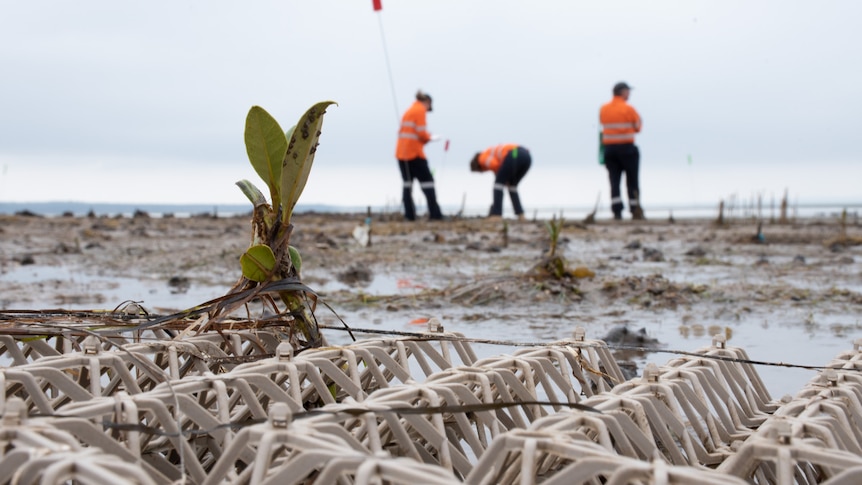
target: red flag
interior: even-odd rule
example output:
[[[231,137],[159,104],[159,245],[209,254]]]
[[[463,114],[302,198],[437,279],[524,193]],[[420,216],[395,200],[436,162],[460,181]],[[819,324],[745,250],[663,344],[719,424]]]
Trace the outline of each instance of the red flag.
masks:
[[[372,0],[373,6],[374,11],[378,11],[382,10],[382,0]]]
[[[448,138],[445,142],[444,149],[444,151],[448,151],[449,147],[449,144],[450,142]]]

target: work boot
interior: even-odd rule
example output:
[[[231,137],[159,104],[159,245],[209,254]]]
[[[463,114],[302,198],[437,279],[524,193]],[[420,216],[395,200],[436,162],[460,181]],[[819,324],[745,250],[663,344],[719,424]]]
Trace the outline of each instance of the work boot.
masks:
[[[643,211],[641,207],[640,208],[639,206],[632,209],[632,219],[635,220],[644,220],[646,219]]]
[[[622,220],[622,214],[620,213],[614,213],[613,218],[615,220]]]

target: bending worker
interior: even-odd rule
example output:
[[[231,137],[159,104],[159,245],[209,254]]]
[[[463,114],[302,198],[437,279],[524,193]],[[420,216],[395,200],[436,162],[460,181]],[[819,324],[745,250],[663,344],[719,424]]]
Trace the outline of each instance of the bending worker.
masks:
[[[628,199],[632,218],[636,220],[645,219],[644,213],[640,205],[639,196],[639,151],[634,142],[636,133],[640,132],[642,123],[639,115],[634,108],[627,103],[631,88],[624,82],[619,82],[613,88],[613,99],[608,103],[603,105],[600,110],[600,120],[602,127],[602,142],[604,146],[604,162],[609,174],[611,189],[611,207],[615,219],[622,219],[623,204],[620,189],[621,178],[625,173]]]
[[[442,220],[442,214],[437,202],[433,176],[430,171],[424,151],[424,145],[436,138],[431,136],[427,129],[426,120],[426,113],[432,111],[432,100],[431,96],[419,90],[416,95],[416,100],[405,113],[402,118],[398,138],[396,153],[403,183],[403,199],[405,218],[413,222],[416,218],[415,208],[412,196],[412,184],[414,178],[418,180],[427,202],[430,220]]]
[[[524,214],[517,188],[519,183],[528,171],[531,165],[531,155],[525,147],[514,144],[501,144],[487,149],[480,153],[476,153],[470,163],[470,169],[474,172],[492,171],[495,175],[495,180],[493,188],[493,203],[490,210],[489,217],[502,217],[503,191],[508,190],[515,213],[519,219],[524,220]]]

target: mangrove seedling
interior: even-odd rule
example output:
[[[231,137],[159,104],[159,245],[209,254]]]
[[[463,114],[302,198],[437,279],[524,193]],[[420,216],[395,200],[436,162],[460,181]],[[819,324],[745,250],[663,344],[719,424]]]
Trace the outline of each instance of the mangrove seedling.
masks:
[[[530,270],[529,274],[535,277],[549,277],[558,280],[570,276],[571,273],[567,266],[567,262],[563,256],[557,254],[558,245],[561,232],[564,225],[564,220],[562,214],[558,220],[555,214],[551,220],[546,223],[546,227],[549,237],[549,248],[547,254]]]
[[[253,205],[251,245],[240,258],[242,275],[227,295],[248,295],[243,297],[226,299],[213,313],[227,313],[255,298],[259,298],[277,314],[291,316],[289,339],[296,350],[321,346],[323,342],[313,311],[316,301],[314,293],[301,282],[301,258],[298,250],[289,244],[292,230],[291,217],[308,178],[318,144],[325,109],[334,101],[324,101],[314,105],[301,116],[297,124],[285,132],[271,115],[259,106],[253,106],[247,115],[244,135],[247,154],[252,166],[269,190],[270,200],[253,184],[247,180],[238,180],[237,185]],[[280,309],[272,295],[276,295],[285,307]]]

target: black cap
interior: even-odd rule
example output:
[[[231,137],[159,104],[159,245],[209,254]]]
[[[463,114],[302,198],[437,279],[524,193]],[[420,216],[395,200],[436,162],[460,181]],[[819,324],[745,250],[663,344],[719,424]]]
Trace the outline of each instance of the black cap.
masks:
[[[424,102],[428,102],[429,106],[427,111],[430,112],[432,111],[432,105],[433,101],[431,95],[430,95],[419,90],[416,95],[416,100]]]
[[[615,84],[613,88],[613,93],[614,95],[618,95],[622,94],[622,91],[626,90],[630,90],[632,89],[627,83],[623,82],[618,82],[620,83]]]

